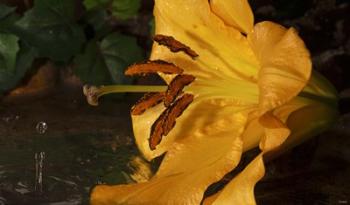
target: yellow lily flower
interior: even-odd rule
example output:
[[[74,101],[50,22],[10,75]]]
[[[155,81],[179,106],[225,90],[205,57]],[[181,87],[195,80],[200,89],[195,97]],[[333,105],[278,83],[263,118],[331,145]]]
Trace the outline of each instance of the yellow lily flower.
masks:
[[[196,78],[191,84],[184,88],[184,92],[193,96],[193,101],[176,120],[176,126],[154,147],[150,146],[149,138],[152,134],[154,124],[166,108],[162,103],[148,109],[142,115],[132,115],[133,127],[136,142],[140,151],[147,160],[166,154],[157,172],[149,181],[135,184],[110,186],[106,185],[99,185],[94,188],[91,195],[91,205],[131,204],[158,205],[180,205],[213,204],[233,204],[246,205],[255,204],[254,193],[254,185],[264,176],[264,154],[271,152],[278,153],[291,147],[327,128],[336,119],[337,113],[336,109],[337,95],[331,85],[317,73],[313,72],[309,53],[296,31],[292,28],[288,29],[272,22],[262,22],[254,25],[253,15],[247,0],[155,0],[154,14],[156,19],[156,33],[172,37],[192,49],[198,56],[190,56],[185,52],[172,52],[167,47],[154,43],[150,60],[161,60],[172,63],[183,69],[185,73]],[[209,185],[220,180],[226,174],[234,169],[239,163],[242,153],[257,146],[261,148],[261,153],[221,191],[213,196],[203,199],[204,193]],[[87,94],[93,91],[93,102],[102,94],[113,92],[164,91],[164,87],[150,86],[146,87],[138,86],[133,87],[123,86],[112,87],[106,86],[98,89],[86,90]],[[169,85],[176,75],[167,74],[160,74]]]

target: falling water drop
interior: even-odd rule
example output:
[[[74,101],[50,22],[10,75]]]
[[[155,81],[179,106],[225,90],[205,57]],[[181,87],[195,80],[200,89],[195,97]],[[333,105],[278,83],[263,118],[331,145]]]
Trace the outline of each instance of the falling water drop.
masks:
[[[40,122],[39,123],[38,122],[36,126],[36,130],[39,134],[43,134],[47,131],[48,127],[46,122]]]
[[[45,152],[38,152],[40,153],[35,153],[35,169],[36,173],[35,178],[35,189],[36,193],[41,194],[42,194],[43,190],[43,169],[45,154]]]

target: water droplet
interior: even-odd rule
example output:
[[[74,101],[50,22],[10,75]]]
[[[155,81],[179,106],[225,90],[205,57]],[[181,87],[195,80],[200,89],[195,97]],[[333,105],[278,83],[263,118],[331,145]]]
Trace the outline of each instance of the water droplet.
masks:
[[[35,168],[36,172],[35,181],[35,190],[38,194],[42,194],[43,190],[43,169],[45,156],[45,152],[38,152],[40,153],[35,153]]]
[[[43,134],[47,131],[48,127],[46,122],[39,122],[38,124],[37,122],[36,129],[39,134]]]

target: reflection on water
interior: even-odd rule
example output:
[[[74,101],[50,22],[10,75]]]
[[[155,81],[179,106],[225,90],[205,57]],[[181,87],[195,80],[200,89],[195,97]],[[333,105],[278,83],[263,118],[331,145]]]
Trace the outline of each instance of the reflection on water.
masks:
[[[128,162],[132,162],[138,154],[130,136],[109,136],[82,134],[71,136],[52,136],[38,135],[19,140],[19,139],[8,140],[3,144],[1,144],[0,157],[0,204],[48,204],[52,205],[87,204],[88,200],[88,195],[92,186],[99,183],[126,183],[134,181],[131,176],[135,168]]]

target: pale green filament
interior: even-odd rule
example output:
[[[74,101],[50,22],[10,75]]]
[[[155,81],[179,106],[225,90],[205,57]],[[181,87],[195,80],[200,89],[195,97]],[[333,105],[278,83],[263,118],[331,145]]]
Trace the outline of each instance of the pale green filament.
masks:
[[[137,93],[156,92],[161,92],[166,91],[167,87],[168,86],[161,86],[163,85],[158,86],[150,85],[151,86],[145,85],[109,85],[107,86],[103,86],[99,87],[100,93],[101,91],[101,96],[106,94],[115,93],[126,93],[128,92],[133,93]]]
[[[157,92],[161,92],[166,91],[167,87],[168,86],[160,86],[132,85],[116,85],[100,86],[100,87],[85,85],[83,89],[84,93],[87,98],[88,103],[91,105],[97,106],[99,97],[100,97],[106,94],[117,93],[128,93],[126,92],[133,93],[138,93]]]

